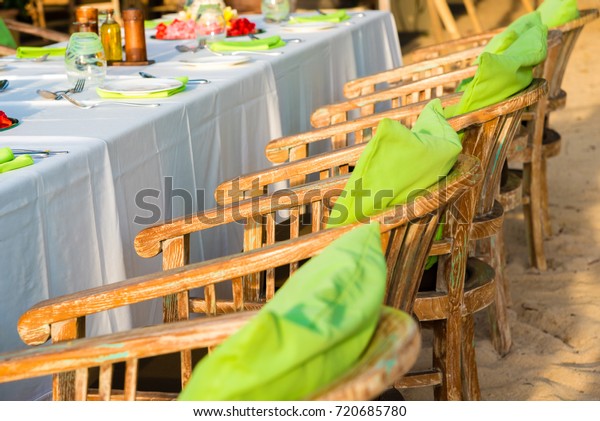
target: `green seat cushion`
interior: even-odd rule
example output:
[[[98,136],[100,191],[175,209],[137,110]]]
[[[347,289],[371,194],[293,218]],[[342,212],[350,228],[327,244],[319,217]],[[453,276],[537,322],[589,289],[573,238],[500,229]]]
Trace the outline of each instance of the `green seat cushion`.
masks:
[[[537,9],[541,15],[542,22],[551,28],[559,26],[564,24],[579,17],[579,12],[577,2],[577,0],[545,0]]]
[[[378,321],[386,283],[386,265],[382,251],[378,223],[359,226],[333,242],[318,255],[311,259],[291,276],[270,302],[266,304],[250,322],[220,345],[194,368],[190,381],[179,396],[179,400],[301,400],[328,385],[353,366],[368,345]]]
[[[3,46],[11,48],[17,48],[17,45],[12,34],[6,25],[2,18],[0,18],[0,45]]]
[[[405,203],[413,196],[435,183],[449,172],[462,149],[458,136],[443,116],[442,107],[438,98],[429,102],[422,112],[411,130],[394,120],[384,119],[379,123],[373,139],[368,143],[360,157],[345,187],[330,213],[329,227],[351,223],[373,215],[394,205]]]
[[[533,12],[524,20],[518,23],[520,27],[511,29],[497,42],[489,49],[497,53],[484,51],[478,58],[478,68],[473,78],[460,85],[459,89],[464,92],[459,103],[446,108],[445,114],[448,118],[482,108],[497,103],[506,99],[527,87],[533,79],[533,68],[545,59],[547,51],[547,26],[541,23],[539,12]],[[518,30],[523,31],[519,35]]]

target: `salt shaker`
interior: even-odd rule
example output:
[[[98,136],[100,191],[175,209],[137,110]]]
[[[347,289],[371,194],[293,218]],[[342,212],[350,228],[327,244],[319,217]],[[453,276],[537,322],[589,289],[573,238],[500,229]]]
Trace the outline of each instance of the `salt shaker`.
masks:
[[[146,62],[147,58],[145,37],[144,20],[143,12],[141,9],[131,8],[122,11],[122,15],[125,39],[125,53],[127,62]]]

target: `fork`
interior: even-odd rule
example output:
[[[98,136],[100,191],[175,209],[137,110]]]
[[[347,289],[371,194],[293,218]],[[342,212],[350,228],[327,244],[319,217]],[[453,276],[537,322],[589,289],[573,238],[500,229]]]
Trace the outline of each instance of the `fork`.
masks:
[[[303,42],[303,40],[299,38],[295,38],[283,39],[281,40],[287,43],[298,43]],[[262,39],[260,38],[254,34],[251,33],[247,35],[254,40],[258,40]]]
[[[87,104],[78,101],[66,94],[62,93],[63,94],[58,94],[77,107],[83,109],[90,109],[105,104],[120,105],[136,107],[157,107],[161,104],[155,103],[139,103],[116,101],[105,101]]]
[[[83,91],[85,85],[86,79],[82,78],[77,80],[73,88],[66,90],[64,90],[53,92],[56,96],[55,100],[59,100],[63,98],[61,95],[64,94],[79,93]]]

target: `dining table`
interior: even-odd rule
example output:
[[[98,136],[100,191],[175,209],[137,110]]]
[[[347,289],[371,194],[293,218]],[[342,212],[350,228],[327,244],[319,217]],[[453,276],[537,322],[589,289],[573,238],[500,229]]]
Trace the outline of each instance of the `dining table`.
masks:
[[[261,31],[260,38],[278,34],[284,39],[300,39],[275,50],[280,55],[242,54],[243,60],[221,60],[207,49],[180,53],[176,45],[194,45],[194,41],[155,39],[155,29],[146,29],[146,46],[149,65],[108,66],[104,85],[123,85],[141,80],[140,70],[163,80],[176,78],[205,79],[210,83],[187,83],[183,91],[170,96],[123,100],[144,104],[159,103],[159,107],[129,107],[102,99],[93,85],[71,96],[84,103],[101,103],[92,109],[81,109],[64,99],[49,99],[38,94],[38,90],[55,91],[72,87],[66,77],[64,58],[51,56],[42,61],[0,59],[0,79],[9,80],[8,88],[0,93],[0,109],[19,123],[0,133],[0,147],[10,147],[18,153],[33,151],[34,165],[0,174],[0,353],[27,348],[20,339],[16,328],[19,316],[38,301],[162,270],[160,257],[145,259],[136,255],[132,241],[141,229],[180,216],[216,206],[212,191],[223,181],[272,165],[264,156],[264,147],[270,139],[310,130],[310,115],[317,107],[343,99],[344,82],[402,65],[402,57],[393,15],[386,11],[369,10],[351,15],[348,21],[309,30],[292,29],[289,25],[265,22],[260,15],[246,15]],[[162,316],[161,303],[152,302],[95,315],[86,322],[86,336],[95,336],[159,322]],[[240,249],[242,230],[215,228],[191,237],[192,262],[214,258]],[[50,378],[45,378],[0,385],[0,400],[37,400],[50,398]]]

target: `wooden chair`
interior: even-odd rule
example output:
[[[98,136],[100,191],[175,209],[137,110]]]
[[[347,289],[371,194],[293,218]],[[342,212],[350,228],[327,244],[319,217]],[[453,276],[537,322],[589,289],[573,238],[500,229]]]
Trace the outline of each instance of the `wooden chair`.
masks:
[[[99,337],[78,339],[73,341],[10,353],[0,354],[0,382],[8,382],[48,375],[75,372],[73,400],[171,400],[177,397],[177,392],[142,392],[137,389],[138,380],[144,369],[140,363],[142,359],[176,353],[188,349],[201,350],[218,345],[252,319],[256,312],[250,311],[210,318],[205,318],[141,328]],[[412,367],[420,350],[420,335],[417,323],[405,312],[383,306],[376,330],[364,354],[348,372],[330,385],[311,396],[306,396],[306,400],[369,400],[377,396]],[[89,390],[90,368],[100,372],[98,389]],[[124,389],[114,389],[114,380],[124,383]],[[124,364],[127,370],[119,370],[117,364]],[[117,377],[123,371],[122,379]]]
[[[69,20],[62,20],[57,24],[70,28],[75,19],[75,11],[78,7],[85,6],[95,7],[101,11],[109,9],[113,9],[116,15],[120,19],[121,4],[119,0],[112,0],[104,2],[96,2],[81,0],[30,0],[27,9],[32,19],[34,26],[42,28],[47,28],[48,24],[46,17],[46,13],[51,10],[59,13]]]
[[[598,18],[599,13],[597,9],[580,9],[580,17],[560,26],[551,29],[561,33],[562,42],[555,47],[559,50],[552,53],[549,49],[549,56],[545,62],[544,67],[537,69],[537,76],[546,78],[550,82],[545,114],[535,117],[530,113],[526,113],[527,124],[515,138],[509,157],[510,167],[523,166],[523,170],[511,170],[506,175],[507,182],[503,188],[501,200],[507,211],[515,208],[522,204],[525,208],[526,235],[531,265],[543,271],[547,268],[543,242],[544,237],[552,235],[548,206],[548,191],[546,171],[546,160],[558,154],[562,144],[560,134],[548,126],[550,113],[565,106],[567,93],[562,89],[562,80],[571,54],[580,32],[586,24]],[[483,45],[504,28],[497,30],[417,49],[406,57],[406,62],[413,63],[434,58],[438,59],[449,54],[456,54],[477,45]],[[371,92],[368,77],[352,82],[346,96],[354,97],[360,85],[365,85],[362,89]],[[535,126],[543,123],[543,129],[539,130]]]
[[[315,256],[332,241],[355,227],[356,224],[317,232],[275,243],[273,234],[267,240],[267,244],[257,249],[196,264],[189,265],[96,288],[44,301],[31,308],[19,320],[18,331],[25,343],[35,345],[44,343],[50,338],[56,343],[83,337],[86,316],[116,308],[163,297],[167,308],[175,308],[182,311],[173,318],[167,313],[165,321],[170,322],[188,318],[190,312],[201,312],[207,315],[257,309],[272,297],[275,289],[273,273],[276,268],[287,266],[292,273],[299,261]],[[409,204],[395,207],[371,219],[379,222],[382,232],[382,246],[388,259],[388,285],[386,303],[392,307],[411,312],[420,277],[441,213],[479,179],[480,167],[477,159],[462,157],[447,178],[429,189],[428,194],[419,197]],[[192,226],[197,227],[210,212],[204,212],[186,221],[180,220],[149,231],[155,236],[179,238],[188,234]],[[322,186],[312,186],[310,195],[297,192],[288,196],[298,206],[322,200],[333,194],[327,180]],[[73,400],[74,376],[70,373],[56,376],[54,384],[54,398],[58,400]],[[264,274],[265,284],[257,299],[245,296],[243,279],[253,280],[256,274]],[[265,205],[257,214],[243,212],[244,204],[228,213],[231,220],[239,220],[240,212],[252,219],[264,215],[268,217],[273,212]],[[190,351],[182,351],[181,376],[183,384],[187,382],[192,367]],[[231,281],[228,291],[222,293],[234,298],[217,297],[216,284]],[[203,287],[204,298],[192,298],[189,292]],[[273,199],[264,197],[263,203],[274,203]],[[157,241],[159,249],[163,242]],[[272,208],[280,209],[283,205]]]
[[[580,17],[557,28],[562,34],[562,41],[553,61],[554,67],[550,73],[546,68],[543,75],[549,82],[549,92],[544,114],[534,116],[520,135],[516,137],[513,149],[510,154],[510,162],[523,165],[524,179],[530,178],[529,188],[529,198],[527,192],[523,197],[523,204],[531,203],[531,215],[539,216],[540,224],[529,230],[528,241],[532,265],[543,271],[548,267],[542,245],[544,236],[552,236],[552,231],[548,208],[548,185],[546,171],[547,159],[559,155],[562,143],[561,134],[549,127],[549,119],[552,112],[564,108],[567,94],[562,88],[562,81],[572,52],[579,36],[585,25],[598,18],[599,14],[598,9],[580,10]],[[538,196],[539,206],[533,196],[533,194]],[[539,220],[534,217],[533,221]]]
[[[19,34],[19,33],[33,35],[49,41],[57,42],[68,41],[69,35],[60,32],[38,27],[25,23],[19,22],[13,19],[6,18],[2,19],[10,31]],[[16,49],[9,47],[0,45],[0,56],[9,55],[13,55],[16,53]]]
[[[441,41],[443,37],[439,20],[440,19],[452,39],[459,39],[461,35],[456,22],[446,0],[427,0],[427,4],[429,11],[432,30],[436,40]],[[463,0],[464,5],[471,21],[473,28],[476,33],[480,33],[483,31],[481,23],[477,14],[475,4],[473,0]]]
[[[326,142],[334,145],[346,145],[345,140],[352,138],[357,141],[366,141],[372,136],[380,119],[384,117],[400,120],[409,125],[420,112],[425,103],[418,103],[300,134],[274,140],[267,146],[267,157],[274,162],[288,162],[274,168],[256,172],[224,183],[216,189],[217,202],[226,203],[264,191],[269,185],[288,180],[293,184],[302,184],[316,174],[322,178],[349,171],[347,167],[355,164],[365,145],[360,143],[324,154],[289,162],[294,154],[305,155],[297,150],[317,142]],[[494,200],[498,190],[500,171],[498,163],[503,162],[508,147],[519,124],[518,119],[525,108],[534,104],[545,94],[546,84],[538,80],[533,86],[519,95],[500,104],[450,119],[452,126],[458,131],[463,130],[471,135],[465,135],[464,145],[466,154],[471,152],[490,167],[477,202],[477,215],[470,234],[472,239],[487,242],[487,248],[481,251],[499,272],[498,276],[502,276],[500,259],[496,254],[490,255],[491,251],[502,249],[488,246],[500,231],[503,215],[502,206]],[[496,328],[493,333],[494,341],[502,343],[507,350],[510,346],[510,332],[505,312],[506,306],[501,282],[497,283],[499,291],[494,295],[497,301],[492,312],[492,326]],[[451,232],[445,240],[433,245],[432,254],[441,255],[450,251],[448,243],[457,244]],[[441,98],[445,106],[459,100],[460,93]],[[460,393],[441,391],[438,396],[459,396]],[[489,149],[479,149],[487,141]],[[471,396],[479,396],[474,391]],[[453,391],[461,389],[454,386]],[[472,222],[467,218],[467,225]]]

